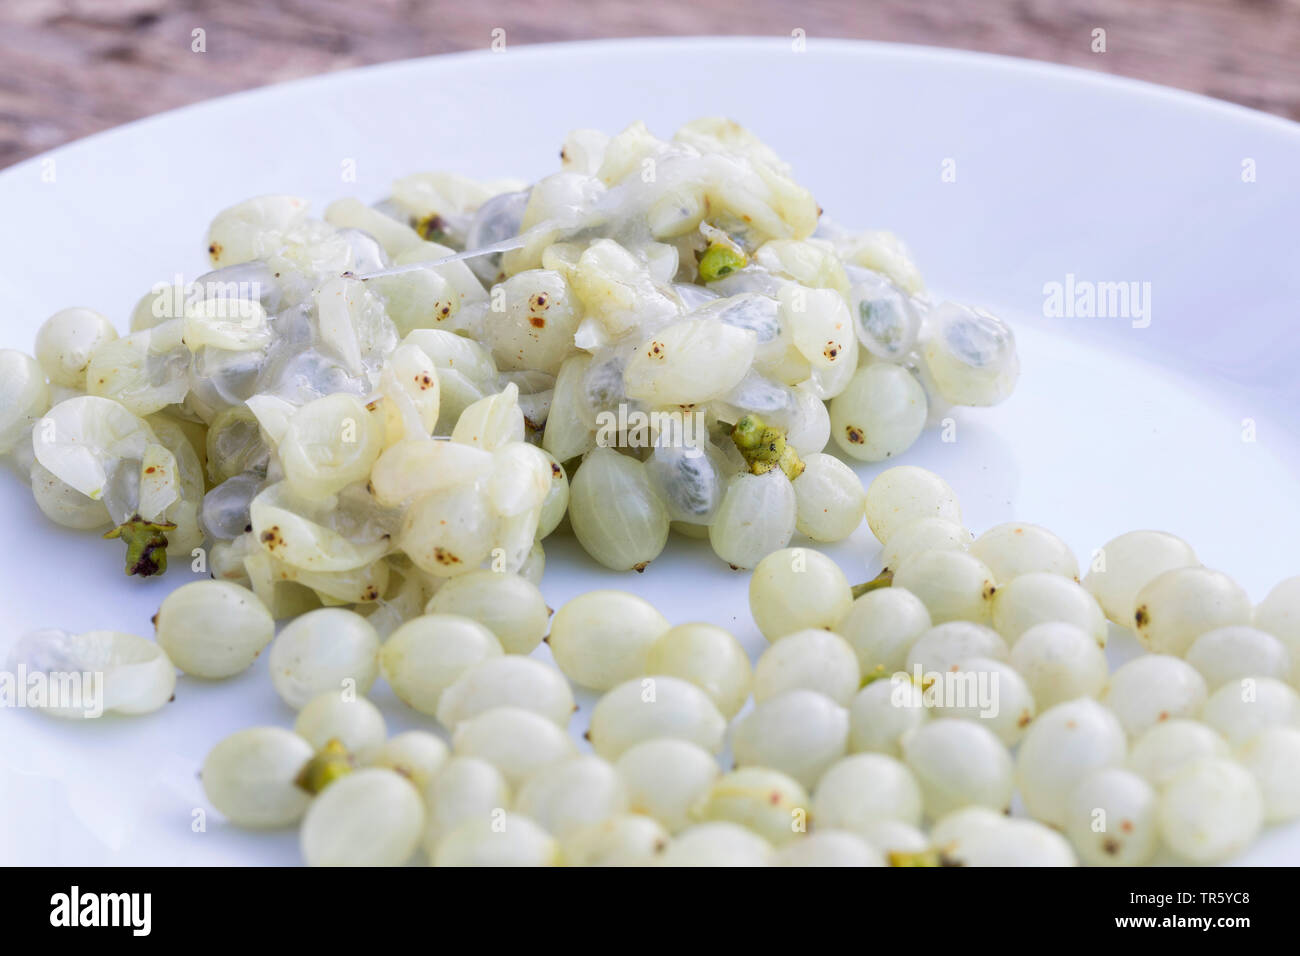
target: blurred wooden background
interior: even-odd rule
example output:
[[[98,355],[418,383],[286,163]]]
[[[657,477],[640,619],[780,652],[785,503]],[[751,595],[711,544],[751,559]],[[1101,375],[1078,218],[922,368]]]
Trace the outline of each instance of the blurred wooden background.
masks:
[[[233,91],[356,65],[489,46],[494,28],[504,28],[508,44],[630,36],[705,34],[788,35],[799,27],[810,37],[851,37],[965,48],[1059,62],[1151,80],[1300,119],[1300,0],[517,0],[508,4],[497,0],[0,0],[0,168],[55,145],[140,117]],[[1091,52],[1092,30],[1106,30],[1106,53]],[[192,52],[195,30],[203,31],[206,53]]]

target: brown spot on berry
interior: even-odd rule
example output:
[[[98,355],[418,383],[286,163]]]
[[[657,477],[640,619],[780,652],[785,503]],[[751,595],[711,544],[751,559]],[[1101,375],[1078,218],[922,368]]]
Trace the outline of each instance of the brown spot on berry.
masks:
[[[539,292],[530,298],[530,308],[537,310],[542,310],[548,308],[549,304],[549,300],[547,294],[543,292]]]
[[[426,372],[415,376],[416,385],[422,390],[426,390],[432,387],[434,383],[434,380],[432,376]]]
[[[440,547],[435,547],[433,554],[435,561],[440,564],[447,566],[455,565],[463,562],[460,558],[447,550]]]
[[[1126,819],[1121,821],[1120,827],[1124,832],[1129,833],[1133,831],[1134,825],[1131,820]]]
[[[150,466],[145,469],[145,474],[154,474],[158,469],[154,466]]]
[[[215,260],[217,260],[221,257],[223,249],[220,244],[214,242],[209,245],[208,250],[210,256]]]
[[[846,431],[848,440],[854,444],[863,444],[865,441],[865,436],[862,430],[853,426],[847,426]]]
[[[1112,838],[1108,838],[1103,842],[1102,847],[1103,851],[1109,855],[1117,855],[1121,848],[1119,842]]]
[[[838,343],[832,342],[828,342],[824,350],[824,354],[827,359],[834,362],[839,352],[839,347]]]
[[[662,343],[654,340],[650,345],[647,353],[650,358],[661,359],[664,357],[665,349]]]
[[[529,321],[532,326],[539,329],[546,327],[546,321],[544,317],[536,315],[530,315]]]
[[[558,479],[563,477],[563,471],[561,467],[558,463],[552,463],[551,467],[553,478]]]
[[[1143,628],[1149,624],[1149,613],[1147,607],[1144,605],[1136,609],[1135,616],[1135,623],[1138,628]]]
[[[641,562],[641,563],[634,565],[632,569],[639,573],[643,573],[647,566],[649,562]]]

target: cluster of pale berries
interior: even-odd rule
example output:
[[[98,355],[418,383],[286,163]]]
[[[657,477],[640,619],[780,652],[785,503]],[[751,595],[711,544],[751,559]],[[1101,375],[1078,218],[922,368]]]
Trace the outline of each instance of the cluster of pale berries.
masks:
[[[886,470],[867,490],[825,444],[866,462],[899,455],[948,404],[991,405],[1008,395],[1019,371],[1011,332],[988,314],[928,299],[903,248],[888,234],[845,235],[819,222],[819,208],[769,149],[732,123],[693,122],[666,143],[637,125],[612,138],[582,130],[565,141],[563,170],[526,190],[435,174],[407,178],[378,208],[341,200],[314,221],[301,199],[265,196],[221,213],[209,231],[210,273],[196,298],[157,288],[139,303],[125,337],[89,309],[61,311],[39,330],[36,357],[0,352],[0,452],[14,452],[43,511],[58,523],[125,538],[129,572],[150,575],[209,541],[212,579],[182,586],[159,609],[156,642],[120,632],[36,632],[20,641],[10,661],[35,669],[98,672],[105,712],[149,713],[172,697],[176,671],[212,680],[242,672],[268,644],[273,686],[299,713],[294,729],[251,728],[218,743],[202,769],[208,799],[236,825],[300,826],[304,858],[311,864],[404,864],[423,847],[433,864],[1014,864],[1147,862],[1160,844],[1192,862],[1226,859],[1247,844],[1263,823],[1300,814],[1300,702],[1291,686],[1300,656],[1300,582],[1286,581],[1258,608],[1174,536],[1142,531],[1111,541],[1082,585],[1068,547],[1036,525],[1002,525],[971,541],[951,491],[938,477],[911,467]],[[577,597],[552,616],[537,586],[544,560],[540,542],[567,518],[579,542],[605,566],[638,570],[660,553],[671,529],[707,539],[728,564],[752,569],[751,610],[771,646],[753,666],[731,633],[700,622],[675,626],[635,595],[604,590]],[[786,546],[797,529],[815,542],[845,539],[865,517],[884,547],[882,576],[856,589],[824,555]],[[400,699],[447,730],[389,735],[366,695],[381,674]],[[1106,619],[1133,629],[1151,653],[1108,673]],[[571,683],[604,693],[591,715],[587,756],[566,730],[575,707]],[[954,675],[996,692],[987,700],[953,696]],[[399,271],[494,243],[501,253]],[[557,668],[528,656],[546,637]],[[1017,791],[1028,818],[1004,816]],[[729,740],[734,770],[717,762]]]
[[[564,143],[564,169],[527,188],[436,173],[401,179],[378,207],[342,199],[313,219],[304,200],[284,195],[255,198],[218,214],[207,235],[214,270],[191,284],[153,288],[134,309],[127,336],[89,308],[64,309],[39,328],[35,356],[0,351],[0,453],[14,453],[43,512],[59,524],[125,539],[129,574],[158,574],[169,557],[191,563],[206,539],[215,576],[251,586],[278,619],[318,606],[364,605],[383,617],[381,631],[418,612],[439,582],[485,566],[536,578],[544,558],[539,542],[566,518],[586,551],[608,567],[641,569],[662,551],[671,528],[709,540],[724,561],[747,569],[802,530],[818,541],[844,538],[857,523],[852,470],[823,451],[831,437],[847,455],[872,462],[900,454],[948,404],[990,405],[1008,396],[1019,374],[1014,337],[996,317],[929,298],[905,249],[890,233],[846,234],[822,221],[818,205],[771,150],[733,122],[701,119],[664,142],[637,124],[614,137],[578,130]],[[431,265],[459,251],[502,247],[508,250]]]
[[[401,865],[423,852],[436,865],[1140,865],[1161,851],[1201,865],[1228,859],[1245,849],[1264,825],[1300,815],[1300,577],[1284,581],[1256,608],[1227,576],[1201,566],[1187,543],[1164,532],[1131,531],[1100,548],[1081,585],[1076,558],[1059,538],[1036,524],[1002,524],[973,539],[951,489],[933,473],[905,465],[882,472],[864,493],[865,519],[884,547],[882,575],[854,588],[834,562],[812,549],[781,549],[760,560],[749,585],[752,619],[771,644],[754,665],[729,631],[705,622],[673,625],[644,599],[612,589],[580,595],[551,615],[537,586],[519,576],[482,569],[444,583],[421,614],[381,639],[367,619],[341,607],[312,610],[275,635],[273,618],[251,591],[221,580],[189,583],[166,598],[156,618],[158,645],[142,640],[109,676],[110,699],[139,706],[144,687],[154,708],[171,695],[173,663],[192,676],[219,678],[243,671],[267,643],[274,688],[299,713],[293,730],[258,726],[227,737],[208,754],[201,780],[211,803],[236,825],[265,829],[299,824],[303,858],[314,865]],[[384,717],[365,696],[382,675],[402,702],[435,719],[447,734],[416,730],[388,737]],[[1113,628],[1130,627],[1147,652],[1110,671],[1103,648]],[[573,685],[602,693],[590,715],[586,754],[567,730],[575,709]],[[545,639],[555,665],[530,655]],[[728,747],[733,770],[718,762]]]
[[[291,625],[272,647],[272,672],[282,696],[302,710],[293,732],[273,727],[241,731],[212,750],[202,776],[212,802],[237,824],[274,827],[301,820],[302,854],[314,864],[402,864],[423,850],[434,865],[1141,865],[1164,849],[1185,861],[1210,864],[1239,854],[1266,824],[1300,817],[1300,580],[1284,581],[1256,608],[1227,576],[1200,566],[1188,544],[1162,531],[1126,533],[1100,549],[1081,585],[1077,560],[1060,539],[1039,525],[1005,524],[972,539],[950,487],[922,468],[896,467],[881,474],[865,492],[864,516],[884,547],[882,576],[853,589],[838,566],[817,551],[785,548],[763,557],[750,580],[750,611],[770,645],[753,666],[732,633],[708,623],[670,624],[654,607],[628,592],[598,591],[577,597],[556,612],[546,639],[558,669],[526,656],[547,629],[547,608],[532,586],[509,576],[478,571],[441,589],[427,611],[380,644],[357,617],[327,621],[316,612]],[[340,679],[367,687],[381,671],[402,700],[439,720],[452,742],[420,730],[385,739],[384,721],[372,704],[338,694]],[[590,754],[581,754],[566,729],[575,705],[570,683],[603,693],[590,716]],[[1111,625],[1132,629],[1147,652],[1110,672],[1104,651]],[[991,697],[953,695],[952,686],[979,676]],[[734,768],[725,773],[717,758],[728,743]],[[1017,793],[1024,816],[1008,816]]]

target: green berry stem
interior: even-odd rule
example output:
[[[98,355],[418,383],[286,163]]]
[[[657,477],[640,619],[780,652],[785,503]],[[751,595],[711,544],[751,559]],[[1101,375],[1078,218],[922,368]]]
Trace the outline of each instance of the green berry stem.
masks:
[[[878,589],[892,586],[893,576],[894,572],[890,569],[885,569],[876,577],[866,582],[856,585],[851,588],[851,594],[855,599],[865,594]]]
[[[753,474],[761,475],[779,466],[792,482],[804,471],[805,466],[793,447],[787,444],[784,430],[766,424],[756,415],[750,414],[741,418],[733,427],[732,438],[737,448],[741,453]]]
[[[303,767],[295,779],[295,785],[313,795],[318,794],[334,781],[352,772],[355,768],[355,761],[342,742],[336,738],[331,738]]]
[[[147,521],[138,514],[104,534],[105,539],[121,538],[127,545],[125,574],[146,577],[164,573],[167,568],[166,550],[168,543],[166,532],[175,530],[176,525],[172,523]]]
[[[747,258],[742,251],[735,247],[719,242],[712,242],[699,260],[699,272],[701,280],[706,283],[713,281],[745,267],[747,263]]]
[[[435,213],[415,220],[414,227],[418,234],[427,241],[447,245],[449,237],[446,221],[439,214]]]

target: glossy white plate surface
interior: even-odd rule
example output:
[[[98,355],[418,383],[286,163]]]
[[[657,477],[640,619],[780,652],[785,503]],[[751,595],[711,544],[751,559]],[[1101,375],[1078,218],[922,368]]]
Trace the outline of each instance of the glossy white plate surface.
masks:
[[[218,209],[261,192],[296,192],[319,204],[348,193],[378,201],[396,176],[427,168],[532,179],[554,170],[563,133],[581,125],[615,131],[639,118],[663,136],[690,118],[723,112],[753,128],[788,161],[838,223],[894,229],[909,242],[933,290],[995,310],[1016,324],[1024,373],[1015,397],[998,409],[958,412],[954,443],[931,429],[904,460],[940,471],[960,493],[968,525],[977,530],[1012,517],[1046,524],[1067,538],[1083,560],[1112,535],[1137,527],[1168,528],[1191,541],[1206,564],[1229,571],[1259,600],[1278,579],[1300,572],[1300,374],[1300,126],[1227,104],[1104,75],[982,55],[811,38],[801,54],[785,40],[632,41],[526,48],[433,58],[329,75],[200,104],[93,137],[0,173],[0,345],[30,350],[38,323],[65,305],[91,305],[124,326],[134,301],[154,283],[204,272],[203,230]],[[221,736],[247,725],[293,721],[269,685],[264,655],[248,674],[221,684],[180,678],[175,701],[150,717],[65,724],[28,710],[0,708],[0,861],[7,863],[296,863],[296,833],[252,834],[233,829],[208,807],[195,774],[204,755]],[[55,528],[39,514],[18,477],[0,472],[2,640],[38,626],[121,628],[150,636],[149,617],[185,572],[146,582],[123,577],[118,545]],[[591,587],[625,587],[654,600],[672,621],[707,620],[732,628],[755,655],[766,644],[748,619],[745,576],[727,570],[700,544],[679,539],[642,576],[597,570],[571,541],[548,540],[544,591],[552,607]],[[1044,317],[1044,285],[1076,281],[1150,283],[1150,320]],[[1300,826],[1271,830],[1240,862],[1294,863],[1300,860]],[[863,525],[850,541],[829,550],[854,580],[873,574],[878,547]],[[424,725],[381,686],[375,694],[393,729]],[[1117,640],[1113,654],[1134,653],[1135,645]]]

